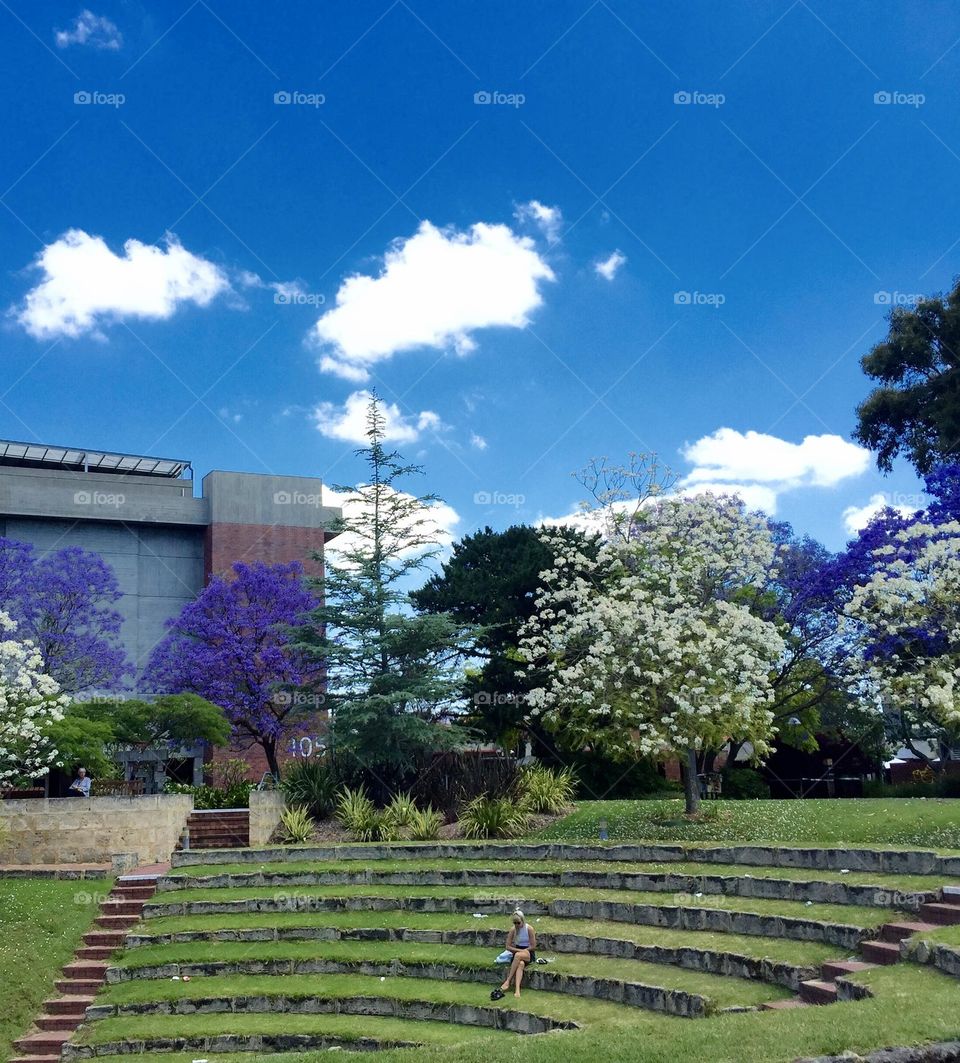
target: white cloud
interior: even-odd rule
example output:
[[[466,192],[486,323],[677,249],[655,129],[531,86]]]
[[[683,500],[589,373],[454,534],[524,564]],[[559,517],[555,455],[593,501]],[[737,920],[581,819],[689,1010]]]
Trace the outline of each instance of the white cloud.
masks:
[[[217,295],[231,288],[226,275],[216,264],[188,252],[171,233],[166,236],[166,249],[131,239],[125,242],[122,256],[114,253],[100,237],[75,228],[43,248],[33,265],[44,274],[42,281],[28,293],[22,305],[11,312],[28,333],[37,338],[76,337],[88,332],[99,333],[101,324],[126,317],[169,319],[184,302],[206,307]]]
[[[328,347],[320,361],[320,369],[359,383],[369,378],[369,366],[400,352],[420,347],[451,348],[462,354],[477,347],[471,333],[494,326],[524,327],[531,311],[543,303],[538,283],[555,278],[551,269],[538,254],[532,241],[501,224],[475,223],[469,231],[441,230],[425,220],[411,238],[396,241],[385,254],[383,269],[377,277],[355,274],[343,280],[336,298],[336,306],[321,316],[310,335]]]
[[[734,495],[739,497],[749,510],[760,510],[773,517],[777,509],[777,490],[766,485],[760,484],[716,483],[701,482],[680,487],[679,493],[686,497],[702,494],[723,495]]]
[[[799,445],[776,437],[752,431],[744,433],[728,428],[721,428],[682,449],[683,457],[695,466],[686,479],[686,484],[711,481],[756,482],[779,485],[780,489],[808,486],[833,486],[845,479],[862,474],[869,467],[870,452],[835,435],[806,436]]]
[[[626,263],[627,259],[625,255],[616,248],[607,258],[594,264],[594,269],[597,274],[608,281],[612,281],[616,275],[621,266]]]
[[[875,493],[865,505],[859,507],[851,506],[845,508],[842,515],[845,529],[850,535],[854,535],[869,524],[872,519],[885,508],[890,507],[903,516],[908,516],[917,511],[917,507],[906,505],[894,505],[889,497],[882,493]]]
[[[514,216],[519,223],[532,222],[542,231],[549,244],[553,245],[560,241],[560,230],[563,220],[560,208],[547,206],[536,200],[532,200],[525,204],[522,204],[515,209]]]
[[[449,505],[442,501],[436,501],[425,506],[420,515],[425,519],[426,523],[417,529],[418,534],[425,534],[444,550],[449,549],[456,536],[455,530],[461,519],[459,514]],[[340,492],[324,487],[323,498],[324,505],[341,506],[345,517],[352,518],[368,516],[371,506],[358,491]],[[343,553],[360,545],[362,541],[353,533],[345,532],[333,539],[324,548],[324,560],[332,565],[344,564]],[[415,497],[405,492],[395,492],[403,498],[410,499]],[[422,551],[412,550],[400,556],[414,555]]]
[[[471,433],[470,442],[471,446],[480,451],[485,451],[488,447],[488,443],[486,439],[477,433]]]
[[[372,393],[364,389],[350,394],[341,407],[329,402],[318,403],[313,412],[313,418],[319,431],[326,437],[359,444],[367,444],[367,415]],[[436,431],[444,427],[440,418],[434,411],[423,411],[411,417],[404,416],[397,405],[380,400],[380,413],[384,421],[384,442],[408,443],[415,442],[424,431]]]
[[[72,28],[68,30],[55,30],[54,35],[57,47],[63,49],[75,45],[87,45],[99,50],[119,50],[122,45],[122,36],[116,25],[108,18],[97,15],[85,8],[74,21]]]

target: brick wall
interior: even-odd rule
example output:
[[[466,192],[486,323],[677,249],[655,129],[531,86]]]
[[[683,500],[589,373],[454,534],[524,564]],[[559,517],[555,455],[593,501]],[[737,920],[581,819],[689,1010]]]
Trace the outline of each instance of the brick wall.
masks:
[[[292,526],[230,523],[213,523],[206,528],[204,547],[204,568],[206,582],[212,575],[229,573],[231,566],[238,561],[250,564],[260,561],[271,564],[299,561],[303,563],[305,572],[311,576],[322,576],[322,563],[312,559],[312,553],[323,553],[324,529]]]

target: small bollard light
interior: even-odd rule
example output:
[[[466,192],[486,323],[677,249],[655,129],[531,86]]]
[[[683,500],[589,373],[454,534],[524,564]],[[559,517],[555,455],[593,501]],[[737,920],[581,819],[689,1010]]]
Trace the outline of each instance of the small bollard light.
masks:
[[[189,828],[185,827],[181,837],[181,848],[186,851],[190,849],[190,833]]]
[[[601,818],[599,822],[599,837],[601,841],[605,841],[609,840],[608,827],[607,821],[605,818]]]

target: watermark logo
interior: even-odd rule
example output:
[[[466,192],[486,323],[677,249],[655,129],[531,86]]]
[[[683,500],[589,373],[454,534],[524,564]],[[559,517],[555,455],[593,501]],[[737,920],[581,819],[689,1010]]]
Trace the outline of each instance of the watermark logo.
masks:
[[[279,706],[311,708],[317,708],[325,704],[326,696],[322,693],[299,690],[294,691],[276,691],[272,698],[273,703]]]
[[[273,98],[274,105],[307,106],[317,108],[324,105],[327,97],[322,93],[307,93],[296,91],[281,90],[274,93]]]
[[[325,303],[325,296],[320,293],[307,292],[297,289],[280,288],[274,292],[273,302],[277,305],[287,305],[320,306]]]
[[[75,505],[96,506],[103,506],[113,508],[119,508],[125,504],[125,495],[118,493],[111,493],[95,491],[81,491],[75,492],[73,497]]]
[[[709,106],[717,109],[727,101],[724,93],[707,93],[696,91],[681,90],[674,93],[673,100],[675,105]]]
[[[525,495],[518,493],[511,493],[499,491],[477,491],[473,496],[475,504],[482,505],[499,505],[520,506],[526,503]]]
[[[926,96],[922,93],[906,93],[899,91],[882,90],[874,93],[873,98],[874,105],[889,106],[907,106],[916,109],[925,104]]]
[[[692,291],[683,290],[674,293],[673,300],[675,305],[686,306],[711,306],[717,308],[725,304],[726,298],[723,293]]]
[[[474,704],[478,706],[520,705],[524,702],[522,696],[509,692],[480,691],[474,694],[473,699]]]
[[[477,105],[510,106],[518,108],[526,102],[526,96],[521,93],[507,93],[496,91],[481,90],[473,93],[473,102]]]
[[[98,91],[81,90],[74,93],[73,98],[74,105],[110,106],[118,108],[126,103],[126,96],[122,93],[106,93]]]
[[[922,293],[907,293],[896,291],[876,291],[873,296],[874,304],[885,306],[914,306],[925,297]]]
[[[290,492],[286,491],[276,491],[273,497],[274,504],[281,505],[290,505],[318,507],[322,506],[322,495],[319,493],[308,493],[297,491]]]

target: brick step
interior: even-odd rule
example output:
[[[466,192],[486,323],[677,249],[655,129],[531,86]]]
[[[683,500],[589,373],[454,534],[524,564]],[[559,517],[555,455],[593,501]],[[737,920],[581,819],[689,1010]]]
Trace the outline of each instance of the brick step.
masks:
[[[34,1020],[34,1025],[40,1030],[45,1032],[62,1031],[71,1032],[76,1029],[79,1023],[79,1017],[68,1015],[57,1015],[53,1016],[43,1015]]]
[[[248,848],[247,840],[234,837],[227,838],[191,839],[191,850],[195,850],[200,851],[204,850],[225,849]]]
[[[125,930],[137,924],[140,920],[140,915],[108,915],[99,915],[95,921],[95,925],[106,929],[121,930]]]
[[[867,961],[881,965],[891,965],[900,962],[900,949],[899,944],[876,940],[861,942],[860,950]]]
[[[144,901],[140,900],[106,900],[101,906],[101,915],[138,915],[142,910]]]
[[[788,1010],[798,1008],[803,1008],[811,1006],[808,1002],[803,1000],[798,997],[793,998],[761,1003],[760,1010]]]
[[[898,942],[910,937],[917,933],[926,932],[936,928],[936,924],[914,921],[902,921],[885,924],[880,928],[880,940],[887,942]]]
[[[72,1015],[83,1017],[86,1008],[92,1004],[95,998],[92,993],[83,995],[67,996],[45,1001],[43,1005],[44,1012],[51,1015],[55,1014]]]
[[[75,955],[76,961],[96,961],[109,959],[118,948],[122,947],[122,942],[117,945],[108,945],[84,946],[77,949]]]
[[[122,947],[125,941],[126,933],[122,928],[117,930],[111,930],[89,931],[83,935],[83,943],[88,946],[109,946],[113,948]]]
[[[59,1058],[62,1046],[69,1040],[73,1030],[67,1031],[47,1031],[39,1033],[30,1034],[14,1042],[16,1050],[29,1054],[50,1055],[54,1054]]]
[[[135,886],[116,888],[109,894],[109,901],[119,900],[122,901],[140,901],[149,899],[156,891],[156,885],[150,886]]]
[[[925,903],[920,906],[920,914],[924,919],[939,925],[955,925],[960,924],[960,905],[952,903]]]
[[[109,965],[104,961],[85,960],[72,962],[62,968],[62,973],[68,978],[74,978],[82,980],[102,980]]]
[[[824,1005],[836,1002],[838,991],[836,982],[813,979],[800,982],[800,996],[803,1001],[817,1005]]]
[[[833,961],[822,964],[821,971],[824,979],[828,981],[833,980],[841,976],[865,970],[874,969],[877,965],[873,963],[858,961]]]
[[[953,886],[944,886],[942,890],[942,901],[949,904],[960,905],[960,886],[955,885]]]
[[[67,978],[55,980],[55,987],[59,992],[72,996],[90,995],[91,997],[97,993],[104,983],[104,979]]]

